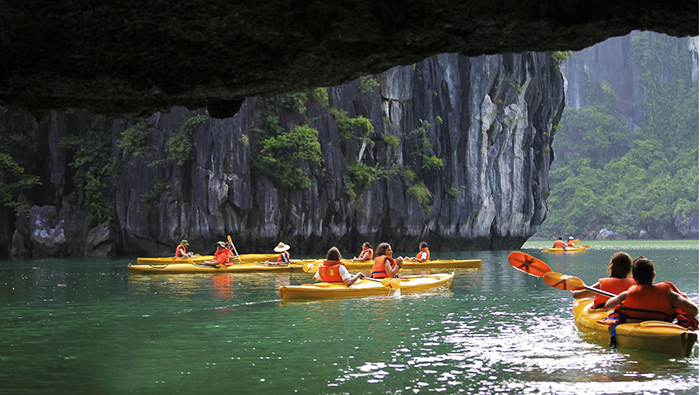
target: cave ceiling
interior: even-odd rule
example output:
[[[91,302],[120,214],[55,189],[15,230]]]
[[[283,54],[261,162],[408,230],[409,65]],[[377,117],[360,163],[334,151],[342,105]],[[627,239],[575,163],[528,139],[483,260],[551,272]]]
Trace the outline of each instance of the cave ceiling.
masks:
[[[440,53],[458,53],[469,56],[530,51],[580,50],[612,37],[625,35],[635,30],[648,30],[680,37],[698,34],[698,0],[601,1],[597,0],[540,0],[504,1],[493,0],[403,1],[360,0],[356,1],[310,0],[274,1],[180,1],[0,0],[0,104],[23,108],[42,118],[50,110],[81,108],[96,113],[119,117],[143,116],[177,106],[196,108],[207,106],[212,117],[233,116],[245,97],[284,93],[322,86],[334,86],[365,75],[378,73],[398,65],[408,65]]]

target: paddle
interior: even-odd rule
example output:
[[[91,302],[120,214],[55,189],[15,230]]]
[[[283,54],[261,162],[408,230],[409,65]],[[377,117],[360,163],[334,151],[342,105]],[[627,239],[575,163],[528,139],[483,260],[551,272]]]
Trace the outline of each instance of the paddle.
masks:
[[[576,243],[577,243],[581,240],[579,239],[574,239],[569,242]]]
[[[551,271],[543,275],[543,280],[549,285],[555,288],[563,290],[582,290],[584,289],[596,293],[610,297],[614,297],[618,295],[603,290],[587,286],[580,278]]]
[[[530,275],[537,277],[542,277],[546,272],[551,272],[551,268],[544,262],[534,257],[524,253],[516,251],[509,253],[508,262],[518,270]]]
[[[395,278],[388,278],[376,279],[368,277],[366,277],[363,279],[370,281],[378,282],[382,283],[383,286],[391,288],[400,288],[399,283],[398,285],[399,280]]]
[[[235,246],[232,241],[232,239],[230,235],[227,235],[227,238],[229,242],[232,246],[237,257],[238,257],[239,263],[242,263],[242,261],[239,254],[238,253]]]

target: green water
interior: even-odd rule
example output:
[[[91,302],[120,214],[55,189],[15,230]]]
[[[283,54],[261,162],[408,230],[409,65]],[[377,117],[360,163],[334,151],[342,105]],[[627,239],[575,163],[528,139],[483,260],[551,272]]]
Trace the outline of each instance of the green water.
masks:
[[[570,293],[550,288],[539,279],[517,272],[507,262],[508,251],[432,253],[435,258],[481,258],[482,270],[458,269],[450,292],[343,300],[281,303],[277,286],[309,282],[309,274],[131,275],[125,267],[135,259],[109,260],[39,260],[19,262],[0,262],[0,318],[0,394],[61,393],[306,393],[401,393],[551,393],[562,394],[659,393],[698,394],[698,345],[689,359],[633,350],[616,350],[584,339],[573,324]],[[547,262],[554,270],[580,277],[589,284],[602,277],[610,255],[619,249],[649,257],[656,263],[658,280],[671,280],[697,304],[698,300],[698,241],[581,242],[593,246],[591,252],[574,254],[550,254],[538,252],[552,243],[548,241],[527,243],[522,250]]]

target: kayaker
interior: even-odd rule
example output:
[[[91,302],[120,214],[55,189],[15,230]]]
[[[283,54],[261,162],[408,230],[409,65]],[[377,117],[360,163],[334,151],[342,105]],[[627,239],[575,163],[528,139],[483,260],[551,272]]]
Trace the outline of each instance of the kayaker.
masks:
[[[358,257],[354,257],[352,261],[367,261],[372,260],[374,255],[373,246],[368,242],[364,242],[362,246],[362,250]]]
[[[427,242],[420,242],[419,247],[419,251],[415,257],[405,257],[402,259],[407,260],[419,262],[424,262],[430,260],[430,251],[429,251]]]
[[[187,252],[185,247],[189,246],[188,240],[185,239],[184,238],[176,248],[175,257],[178,258],[187,258],[192,257],[195,255],[191,252]]]
[[[632,262],[632,258],[627,252],[618,252],[613,254],[607,267],[607,272],[611,273],[609,277],[600,279],[590,287],[603,290],[611,293],[618,294],[628,290],[632,286],[636,284],[635,280],[631,278]],[[610,297],[586,290],[574,290],[571,295],[576,299],[590,297],[594,297],[594,301],[593,308],[603,308]]]
[[[609,299],[605,304],[605,308],[613,308],[621,304],[619,311],[627,318],[646,320],[658,320],[672,322],[677,313],[676,309],[680,309],[692,318],[697,317],[698,313],[698,307],[682,295],[674,291],[675,287],[669,281],[653,284],[655,274],[653,262],[646,257],[640,256],[634,260],[632,267],[633,277],[637,284],[615,297]]]
[[[554,243],[552,248],[559,248],[566,249],[566,245],[563,241],[562,237],[559,237]]]
[[[384,242],[379,244],[375,252],[375,258],[371,274],[371,278],[384,278],[389,277],[391,278],[398,277],[398,273],[401,268],[404,259],[400,257],[395,260],[392,257],[393,252],[391,247],[388,243]]]
[[[227,266],[231,266],[230,259],[229,260],[230,255],[230,251],[226,247],[226,243],[222,241],[217,242],[216,251],[214,254],[214,259],[209,261],[205,261],[203,265],[218,267],[221,265]]]
[[[355,283],[359,279],[364,279],[364,274],[360,272],[354,275],[350,274],[344,264],[341,263],[342,257],[338,248],[335,246],[328,250],[325,260],[316,273],[313,278],[314,281],[322,281],[328,283],[335,283],[344,282],[348,287]]]
[[[574,242],[574,240],[575,240],[573,236],[569,236],[566,245],[567,247],[571,247],[575,248],[577,247]]]
[[[288,251],[291,247],[282,242],[280,242],[277,247],[274,248],[274,251],[280,253],[276,261],[277,262],[272,262],[266,261],[265,263],[269,265],[286,265],[290,264],[290,255]]]

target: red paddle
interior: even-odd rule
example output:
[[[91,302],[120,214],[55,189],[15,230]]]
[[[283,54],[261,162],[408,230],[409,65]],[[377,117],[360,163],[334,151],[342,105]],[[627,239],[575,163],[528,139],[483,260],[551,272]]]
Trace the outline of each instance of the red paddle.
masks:
[[[544,262],[534,257],[524,253],[516,251],[509,253],[508,262],[517,269],[527,274],[537,277],[543,277],[546,272],[551,272],[551,268]]]

